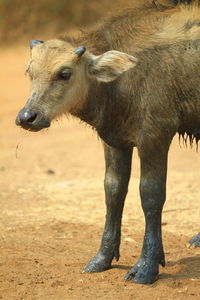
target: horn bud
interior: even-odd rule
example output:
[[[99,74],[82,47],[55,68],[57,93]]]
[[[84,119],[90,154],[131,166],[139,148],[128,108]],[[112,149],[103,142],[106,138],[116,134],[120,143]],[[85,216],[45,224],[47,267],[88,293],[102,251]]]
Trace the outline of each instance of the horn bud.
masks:
[[[85,53],[86,49],[84,46],[79,46],[81,47],[77,47],[75,50],[75,54],[76,53],[78,57],[80,57]]]
[[[45,42],[41,41],[42,40],[31,40],[30,45],[30,49],[31,49],[36,46]]]

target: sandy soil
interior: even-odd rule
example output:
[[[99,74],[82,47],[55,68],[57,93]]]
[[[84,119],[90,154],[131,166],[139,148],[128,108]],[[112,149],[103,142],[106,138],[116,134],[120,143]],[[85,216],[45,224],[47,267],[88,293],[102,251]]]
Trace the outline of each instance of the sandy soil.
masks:
[[[81,274],[82,269],[88,261],[97,251],[101,236],[105,214],[103,186],[104,163],[101,143],[92,130],[73,120],[64,119],[54,125],[47,131],[39,133],[28,133],[16,127],[14,123],[15,117],[28,95],[29,86],[28,79],[23,75],[30,50],[14,48],[0,51],[1,64],[0,73],[0,143],[1,147],[0,168],[0,205],[1,209],[0,226],[0,299],[50,300],[75,299],[157,299],[161,300],[180,299],[200,299],[200,249],[190,249],[186,247],[187,240],[199,231],[199,197],[200,155],[196,151],[179,146],[177,137],[175,138],[170,151],[168,185],[168,196],[163,215],[164,242],[167,264],[165,268],[161,268],[159,280],[151,286],[146,286],[123,282],[123,277],[139,256],[143,237],[144,223],[138,192],[139,174],[139,163],[136,150],[134,156],[132,177],[124,213],[120,262],[114,262],[111,270],[96,274]]]

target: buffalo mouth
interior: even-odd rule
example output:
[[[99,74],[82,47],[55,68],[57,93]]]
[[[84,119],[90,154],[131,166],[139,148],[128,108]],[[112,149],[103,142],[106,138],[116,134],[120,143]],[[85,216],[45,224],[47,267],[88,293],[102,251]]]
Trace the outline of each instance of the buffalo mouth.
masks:
[[[24,129],[29,131],[36,132],[46,128],[50,127],[51,123],[49,118],[46,117],[42,114],[38,112],[25,108],[23,108],[18,114],[15,122],[17,126],[19,126]]]

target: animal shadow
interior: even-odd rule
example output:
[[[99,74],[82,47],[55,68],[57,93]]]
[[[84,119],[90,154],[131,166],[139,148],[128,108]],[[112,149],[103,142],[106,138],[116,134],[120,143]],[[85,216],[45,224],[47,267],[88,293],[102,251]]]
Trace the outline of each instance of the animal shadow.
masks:
[[[191,257],[183,258],[179,260],[173,262],[169,262],[166,264],[166,268],[176,268],[176,266],[181,265],[183,266],[177,271],[178,272],[172,274],[168,273],[164,273],[159,275],[159,279],[171,279],[175,280],[192,279],[200,279],[200,255],[198,254],[196,255]]]

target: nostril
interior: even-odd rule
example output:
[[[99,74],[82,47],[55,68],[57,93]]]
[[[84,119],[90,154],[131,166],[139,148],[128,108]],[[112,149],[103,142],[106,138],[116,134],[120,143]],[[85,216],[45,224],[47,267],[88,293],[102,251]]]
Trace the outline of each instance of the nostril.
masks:
[[[30,112],[25,112],[24,116],[27,122],[31,123],[34,122],[35,118],[36,120],[37,114],[35,112],[29,111]]]
[[[19,119],[21,123],[28,123],[30,124],[34,122],[37,116],[37,115],[34,111],[27,109],[22,109],[19,114]]]

